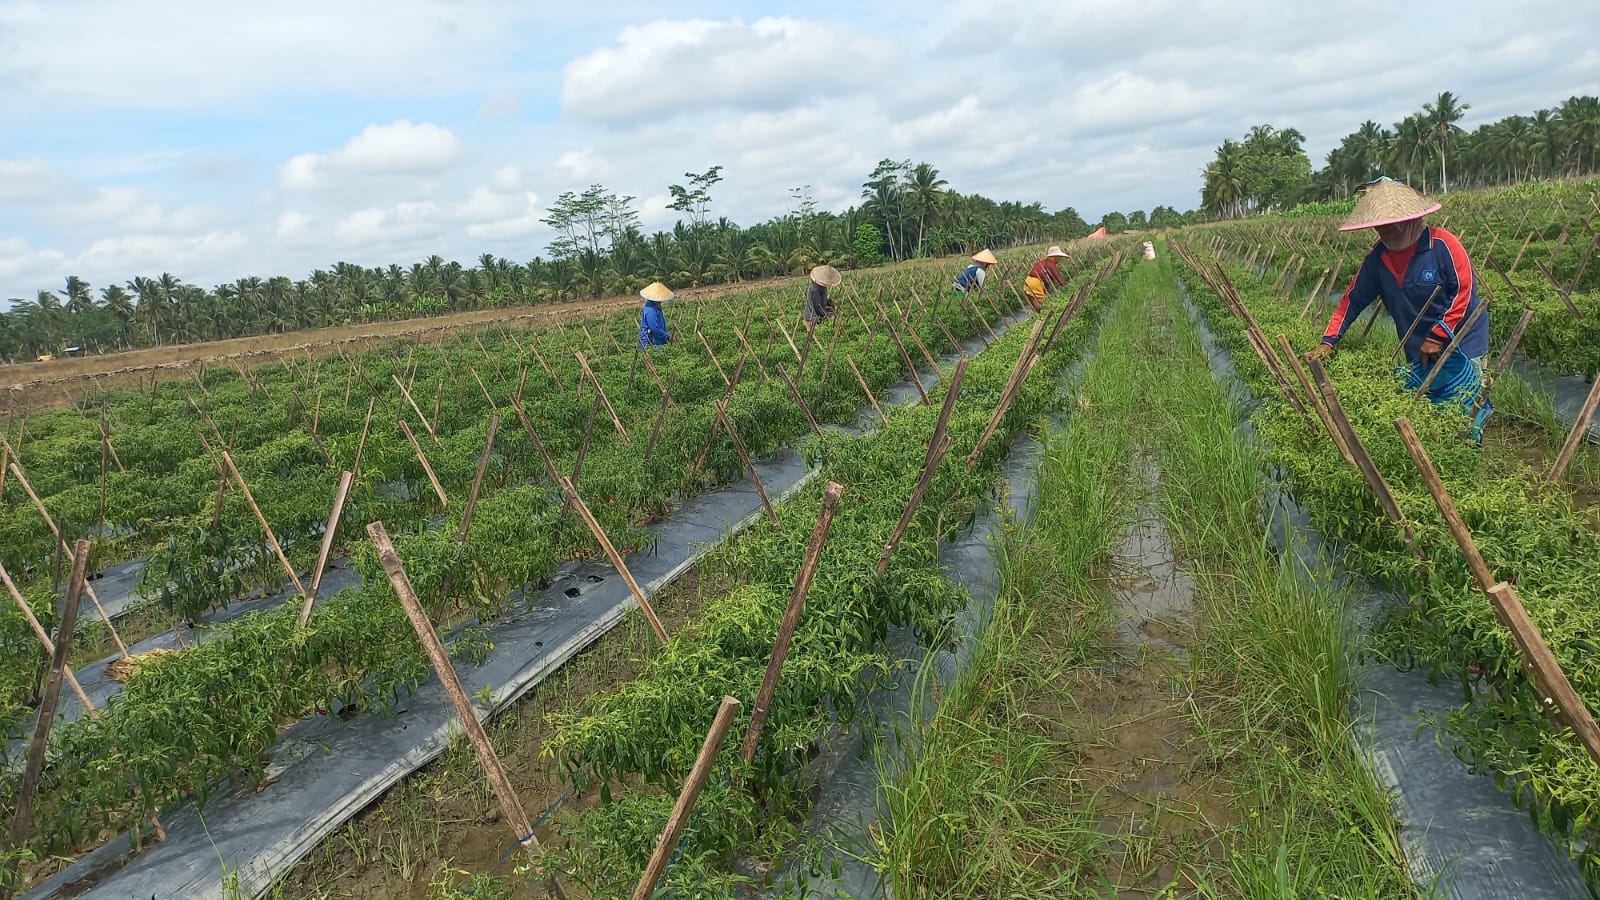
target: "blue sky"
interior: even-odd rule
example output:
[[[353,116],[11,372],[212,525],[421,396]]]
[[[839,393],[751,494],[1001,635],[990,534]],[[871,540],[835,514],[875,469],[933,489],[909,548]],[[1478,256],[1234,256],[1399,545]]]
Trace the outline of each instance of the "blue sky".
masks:
[[[403,265],[435,253],[469,262],[485,251],[524,261],[542,253],[550,235],[538,221],[552,197],[596,181],[638,198],[647,229],[671,226],[665,186],[716,163],[726,167],[712,210],[746,224],[781,212],[791,187],[807,184],[829,209],[852,204],[874,162],[885,157],[933,162],[956,189],[1083,212],[1196,205],[1200,170],[1218,143],[1261,122],[1300,128],[1315,162],[1366,117],[1388,124],[1448,88],[1473,105],[1465,125],[1554,104],[1573,93],[1600,94],[1600,8],[1593,4],[1454,2],[1446,15],[1434,4],[1147,0],[1141,3],[1013,0],[780,4],[511,3],[504,0],[282,0],[269,4],[189,0],[0,0],[0,298],[29,297],[75,273],[97,287],[167,271],[204,286],[248,275],[300,277],[338,261]]]

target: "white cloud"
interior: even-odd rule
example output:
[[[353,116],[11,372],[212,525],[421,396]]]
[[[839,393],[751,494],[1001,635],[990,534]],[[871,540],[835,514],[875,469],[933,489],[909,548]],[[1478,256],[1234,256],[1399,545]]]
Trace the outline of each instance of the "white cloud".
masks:
[[[623,28],[615,44],[594,51],[567,64],[561,94],[564,117],[619,126],[718,108],[774,109],[799,101],[861,92],[870,89],[890,47],[856,38],[839,28],[816,22],[783,17],[758,19],[748,25],[742,20],[662,20]]]
[[[299,238],[305,235],[312,220],[310,216],[304,213],[295,211],[287,211],[280,215],[277,220],[276,235],[279,239],[291,240]]]
[[[462,142],[448,129],[426,122],[415,124],[402,119],[387,125],[370,125],[339,149],[327,154],[308,153],[292,157],[280,170],[280,184],[286,188],[300,190],[316,187],[328,174],[412,174],[435,173],[446,168],[459,159],[463,151]]]
[[[430,201],[401,202],[389,208],[369,207],[352,212],[335,226],[334,235],[339,242],[348,247],[358,247],[382,241],[412,238],[430,232],[438,207]]]
[[[496,190],[509,192],[521,189],[524,184],[524,177],[520,168],[515,165],[506,165],[496,170],[492,177],[492,184]]]
[[[557,160],[556,165],[566,176],[575,181],[590,182],[604,178],[610,169],[604,158],[597,155],[589,148],[584,149],[565,153]]]
[[[1071,94],[1065,111],[1070,120],[1088,130],[1135,126],[1147,127],[1190,117],[1218,106],[1226,99],[1220,91],[1194,87],[1182,81],[1156,81],[1128,71],[1119,71],[1103,79],[1080,87]]]

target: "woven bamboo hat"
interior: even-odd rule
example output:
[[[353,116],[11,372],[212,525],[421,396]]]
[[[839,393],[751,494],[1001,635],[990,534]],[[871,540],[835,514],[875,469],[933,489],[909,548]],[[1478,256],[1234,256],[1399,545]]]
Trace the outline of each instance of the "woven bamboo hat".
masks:
[[[810,280],[815,283],[829,288],[838,286],[842,280],[842,273],[836,268],[830,265],[818,265],[810,271]]]
[[[1055,257],[1066,258],[1069,256],[1058,246],[1052,246],[1048,248],[1046,256],[1049,257]]]
[[[1371,184],[1362,194],[1358,203],[1339,230],[1343,232],[1372,228],[1418,219],[1441,209],[1441,204],[1430,201],[1411,187],[1386,177]]]
[[[671,300],[676,296],[673,291],[661,282],[657,281],[650,284],[640,291],[640,296],[646,300],[660,302]]]
[[[998,260],[991,250],[985,249],[970,257],[973,261],[984,264],[991,265],[997,264]]]

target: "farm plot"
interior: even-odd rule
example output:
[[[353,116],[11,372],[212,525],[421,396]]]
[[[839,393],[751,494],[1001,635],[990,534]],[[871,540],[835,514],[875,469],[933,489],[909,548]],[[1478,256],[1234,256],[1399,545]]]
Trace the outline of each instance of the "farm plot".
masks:
[[[1398,664],[1415,666],[1462,685],[1467,699],[1443,723],[1465,761],[1494,773],[1540,826],[1570,847],[1592,885],[1596,880],[1593,813],[1600,801],[1600,745],[1591,719],[1600,699],[1591,643],[1597,627],[1591,589],[1600,577],[1600,537],[1570,491],[1541,471],[1495,469],[1464,439],[1464,413],[1442,409],[1397,390],[1391,376],[1393,341],[1380,331],[1367,340],[1353,333],[1325,369],[1299,370],[1292,349],[1312,346],[1322,325],[1299,318],[1299,298],[1286,299],[1246,266],[1216,263],[1220,241],[1192,247],[1191,265],[1208,285],[1193,294],[1215,321],[1229,323],[1221,332],[1245,378],[1266,401],[1252,419],[1303,509],[1307,510],[1318,531],[1347,545],[1346,561],[1352,568],[1411,598],[1387,622],[1378,648]]]
[[[812,423],[847,417],[866,395],[934,346],[985,330],[1003,311],[990,297],[957,303],[927,272],[880,285],[887,298],[846,294],[841,315],[812,341],[783,325],[792,301],[776,292],[752,295],[742,308],[694,309],[695,340],[628,362],[632,320],[612,319],[570,352],[558,334],[501,336],[348,361],[343,371],[328,363],[284,364],[280,374],[214,373],[198,376],[191,396],[170,390],[108,402],[103,410],[55,413],[16,431],[8,453],[66,539],[92,534],[103,561],[152,551],[144,584],[171,616],[201,619],[252,584],[273,585],[287,569],[297,594],[286,609],[241,617],[220,637],[170,657],[141,660],[132,679],[101,714],[65,725],[55,737],[54,758],[79,763],[47,769],[34,846],[85,846],[192,793],[201,798],[224,775],[259,777],[259,758],[280,724],[318,708],[351,711],[383,703],[423,677],[420,653],[392,637],[400,623],[371,554],[356,553],[363,584],[311,607],[298,575],[316,585],[326,553],[317,552],[334,474],[342,467],[355,475],[345,522],[386,517],[401,534],[400,550],[440,626],[494,619],[509,588],[545,578],[557,560],[593,552],[592,539],[548,490],[527,483],[550,472],[532,448],[538,436],[592,504],[602,530],[624,547],[668,499],[741,474],[745,455],[765,452]],[[61,543],[48,525],[30,524],[13,488],[6,524],[27,541],[7,544],[8,566],[23,574],[21,595],[49,621],[50,559]],[[129,486],[162,481],[150,494],[173,497],[164,510],[128,515],[111,489],[113,467]],[[71,476],[103,484],[105,517],[60,499],[83,488]],[[38,651],[19,640],[16,655],[32,673]],[[742,439],[743,448],[715,438],[717,420]],[[106,478],[72,452],[106,458]],[[181,580],[193,565],[210,566],[208,579]],[[945,303],[936,317],[920,294]],[[165,436],[165,456],[144,439]],[[494,415],[523,426],[496,429]],[[313,609],[306,628],[298,622],[301,607]],[[48,462],[74,463],[62,476]],[[180,501],[179,486],[202,488]],[[342,544],[336,522],[328,546]]]

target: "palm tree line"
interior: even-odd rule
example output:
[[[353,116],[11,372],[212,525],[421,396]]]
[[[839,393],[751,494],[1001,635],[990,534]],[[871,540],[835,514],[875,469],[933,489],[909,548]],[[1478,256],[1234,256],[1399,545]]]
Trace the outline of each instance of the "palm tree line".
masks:
[[[206,289],[167,273],[94,289],[78,276],[67,276],[63,291],[39,290],[33,299],[16,298],[0,317],[0,358],[17,362],[77,345],[94,352],[272,334],[300,329],[436,315],[450,312],[630,293],[656,279],[678,288],[800,273],[819,263],[849,266],[1083,236],[1090,228],[1072,208],[1048,214],[1039,203],[1023,204],[956,192],[931,164],[884,160],[863,187],[861,204],[838,214],[819,210],[808,186],[791,189],[791,208],[770,220],[747,227],[709,213],[711,187],[720,180],[720,165],[690,178],[690,187],[673,185],[674,207],[687,215],[670,230],[646,234],[639,228],[633,197],[616,195],[600,185],[560,195],[544,221],[558,232],[546,252],[525,263],[485,253],[471,267],[435,255],[420,263],[370,268],[342,261],[302,279],[247,277]]]
[[[1258,158],[1246,151],[1245,142],[1225,141],[1203,173],[1202,207],[1212,217],[1231,218],[1261,209],[1277,209],[1308,201],[1343,200],[1380,174],[1398,178],[1426,192],[1444,193],[1452,189],[1488,187],[1532,180],[1579,177],[1600,173],[1600,97],[1571,96],[1552,109],[1541,109],[1530,115],[1510,115],[1467,131],[1459,124],[1472,107],[1452,92],[1444,91],[1417,111],[1386,128],[1369,119],[1348,135],[1327,155],[1325,165],[1288,190],[1264,200],[1252,193],[1252,177]],[[1293,128],[1279,133],[1304,139]],[[1304,154],[1297,142],[1290,152]]]

